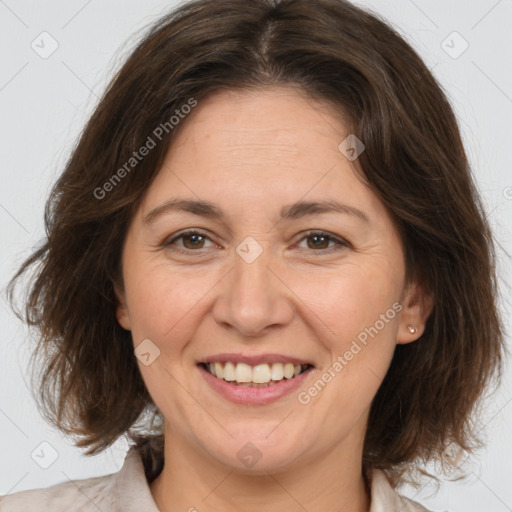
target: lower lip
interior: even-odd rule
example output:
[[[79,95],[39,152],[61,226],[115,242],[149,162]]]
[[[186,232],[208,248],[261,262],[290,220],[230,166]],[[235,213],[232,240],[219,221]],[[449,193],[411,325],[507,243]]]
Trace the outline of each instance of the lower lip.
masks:
[[[198,366],[199,370],[208,384],[216,391],[225,398],[237,404],[258,405],[263,405],[271,403],[292,392],[298,388],[308,376],[312,368],[308,369],[296,377],[289,379],[284,379],[270,386],[264,387],[259,387],[239,386],[215,377],[199,364]]]

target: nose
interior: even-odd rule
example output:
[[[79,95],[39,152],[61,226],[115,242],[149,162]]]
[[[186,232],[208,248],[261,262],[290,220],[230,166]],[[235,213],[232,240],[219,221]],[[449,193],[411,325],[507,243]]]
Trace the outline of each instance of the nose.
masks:
[[[226,328],[234,330],[247,337],[253,337],[260,336],[270,328],[279,328],[291,322],[294,312],[292,299],[293,293],[285,281],[279,274],[277,267],[264,255],[270,251],[264,251],[255,261],[248,263],[235,252],[233,268],[227,273],[219,284],[220,291],[213,308],[213,314],[216,322]]]

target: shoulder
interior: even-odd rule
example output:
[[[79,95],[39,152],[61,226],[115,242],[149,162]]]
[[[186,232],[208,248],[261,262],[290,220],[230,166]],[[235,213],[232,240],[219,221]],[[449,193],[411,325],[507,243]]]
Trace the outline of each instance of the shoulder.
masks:
[[[86,512],[92,511],[97,512],[99,507],[103,512],[113,511],[113,485],[115,481],[114,475],[71,481],[53,485],[47,488],[22,491],[12,494],[0,497],[0,512],[38,512],[50,510],[54,512],[61,512],[72,510],[78,510]]]
[[[409,499],[397,492],[391,485],[386,475],[383,470],[373,469],[371,476],[371,505],[370,512],[432,512],[417,502]]]
[[[83,512],[115,512],[119,511],[128,512],[138,512],[142,509],[146,512],[159,512],[153,500],[145,473],[143,461],[138,451],[132,448],[127,453],[123,466],[119,472],[103,476],[65,482],[53,485],[47,488],[22,491],[4,496],[0,496],[0,512],[68,512],[72,510]]]

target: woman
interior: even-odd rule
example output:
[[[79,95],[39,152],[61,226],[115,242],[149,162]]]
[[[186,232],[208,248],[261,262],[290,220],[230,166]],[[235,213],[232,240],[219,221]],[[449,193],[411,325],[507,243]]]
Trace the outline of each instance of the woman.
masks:
[[[48,241],[21,267],[10,288],[25,271],[38,264],[26,310],[26,320],[41,333],[35,354],[46,356],[41,385],[41,402],[48,418],[90,454],[98,453],[124,434],[133,442],[122,469],[117,474],[8,495],[0,501],[1,511],[57,510],[266,510],[421,511],[427,509],[400,496],[397,489],[423,463],[437,460],[454,469],[460,456],[479,446],[470,418],[487,384],[500,373],[504,331],[498,313],[493,241],[470,171],[453,111],[435,79],[412,48],[383,21],[343,0],[200,0],[187,3],[159,21],[130,56],[101,99],[49,200],[47,210]]]

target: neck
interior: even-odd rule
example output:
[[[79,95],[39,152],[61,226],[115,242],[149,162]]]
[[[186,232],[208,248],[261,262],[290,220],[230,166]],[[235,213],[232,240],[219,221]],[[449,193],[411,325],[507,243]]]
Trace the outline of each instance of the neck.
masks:
[[[347,512],[369,512],[371,499],[362,474],[362,443],[355,444],[353,439],[346,439],[342,446],[285,470],[260,474],[244,474],[221,464],[190,446],[174,432],[169,436],[166,428],[165,445],[165,463],[162,472],[149,486],[154,500],[160,512],[169,512],[177,510],[194,511],[256,512],[262,510],[269,512],[280,512],[284,510],[306,510],[310,512],[340,511]]]

